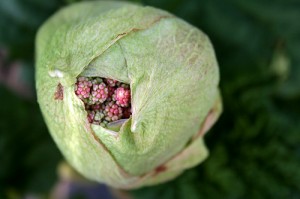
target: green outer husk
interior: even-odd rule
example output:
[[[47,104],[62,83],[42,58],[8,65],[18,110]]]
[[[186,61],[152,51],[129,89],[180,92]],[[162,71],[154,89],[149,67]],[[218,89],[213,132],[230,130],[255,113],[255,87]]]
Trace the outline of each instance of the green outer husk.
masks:
[[[208,113],[213,110],[214,122],[221,112],[221,103],[218,90],[219,72],[213,49],[207,36],[194,27],[166,12],[158,9],[131,4],[125,2],[103,1],[74,4],[61,10],[46,22],[39,30],[36,43],[36,84],[39,102],[42,112],[51,134],[60,149],[70,164],[86,177],[121,188],[133,188],[165,181],[173,178],[181,173],[185,169],[194,166],[205,159],[207,152],[202,139],[203,134],[195,139],[191,139],[205,123]],[[131,118],[123,124],[119,132],[110,131],[100,126],[90,125],[87,121],[83,103],[74,93],[74,85],[78,75],[97,76],[116,79],[130,84],[131,88],[133,113]],[[53,97],[57,91],[59,83],[63,89],[63,96],[61,100]],[[168,168],[162,172],[157,172],[156,168],[163,164]]]

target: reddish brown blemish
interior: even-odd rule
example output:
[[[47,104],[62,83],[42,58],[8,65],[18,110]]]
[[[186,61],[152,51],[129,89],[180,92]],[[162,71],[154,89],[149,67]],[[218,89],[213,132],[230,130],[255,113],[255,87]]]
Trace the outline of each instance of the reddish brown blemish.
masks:
[[[167,168],[165,165],[162,165],[158,167],[155,169],[155,174],[160,174],[158,173],[164,172],[168,169]]]
[[[63,100],[63,87],[60,82],[57,86],[56,90],[54,94],[54,99],[57,100]]]

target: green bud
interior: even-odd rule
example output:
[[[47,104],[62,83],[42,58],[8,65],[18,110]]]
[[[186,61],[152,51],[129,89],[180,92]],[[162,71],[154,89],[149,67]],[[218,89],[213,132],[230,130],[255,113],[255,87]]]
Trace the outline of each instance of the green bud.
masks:
[[[53,138],[66,159],[76,170],[89,179],[105,183],[118,188],[130,189],[163,182],[173,179],[185,170],[202,162],[207,157],[208,152],[203,142],[203,135],[213,124],[217,119],[221,111],[221,101],[218,89],[219,77],[218,67],[213,48],[207,36],[198,29],[169,13],[160,9],[123,2],[111,1],[94,1],[74,4],[61,10],[48,20],[39,30],[36,41],[36,84],[39,104],[48,127]],[[108,78],[112,85],[116,80],[130,86],[132,115],[127,119],[122,119],[111,123],[91,124],[88,120],[84,102],[87,98],[80,99],[75,93],[77,77],[93,77]]]

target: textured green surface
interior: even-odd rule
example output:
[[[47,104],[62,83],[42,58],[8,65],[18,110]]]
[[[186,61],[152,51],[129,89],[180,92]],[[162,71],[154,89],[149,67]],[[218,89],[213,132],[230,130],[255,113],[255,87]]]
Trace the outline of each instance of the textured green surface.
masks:
[[[213,49],[208,38],[201,31],[164,11],[152,8],[117,2],[102,1],[77,4],[63,9],[45,23],[40,30],[37,37],[37,68],[36,72],[38,100],[50,131],[56,143],[69,162],[86,177],[101,182],[106,182],[111,185],[124,188],[137,187],[145,184],[149,181],[154,182],[164,181],[179,174],[182,169],[177,166],[176,172],[169,168],[158,177],[148,174],[183,150],[191,139],[199,130],[206,116],[213,107],[218,97],[219,72]],[[77,77],[81,72],[90,76],[94,72],[101,77],[108,77],[130,83],[132,95],[132,117],[124,123],[119,132],[112,132],[100,126],[92,125],[92,130],[87,122],[86,113],[82,102],[76,96],[74,92],[74,85]],[[193,150],[203,150],[196,162],[203,161],[207,154],[202,142],[196,142],[200,145]],[[59,83],[63,86],[63,100],[57,100],[52,97],[56,91]],[[217,118],[221,109],[217,109]],[[150,178],[158,178],[161,180],[154,180]]]
[[[299,107],[300,101],[299,75],[300,58],[299,54],[300,46],[299,40],[300,30],[297,20],[300,16],[299,10],[300,6],[298,1],[291,1],[279,0],[270,2],[258,0],[251,1],[221,0],[210,0],[204,1],[190,0],[186,1],[182,0],[173,1],[145,1],[153,5],[166,9],[180,16],[201,28],[209,35],[213,42],[220,65],[221,77],[220,85],[223,97],[224,111],[218,122],[206,138],[210,154],[209,159],[195,169],[189,171],[172,182],[163,185],[142,189],[134,192],[136,199],[149,199],[156,198],[173,199],[226,198],[230,199],[241,198],[253,198],[257,199],[268,198],[300,198],[300,192],[300,150],[299,146],[300,134],[300,111]],[[273,69],[278,67],[284,70]],[[286,60],[282,63],[282,57]]]
[[[143,3],[167,10],[191,23],[208,34],[214,45],[220,66],[221,78],[221,87],[224,105],[224,111],[218,123],[213,128],[206,137],[206,142],[210,151],[210,156],[205,162],[196,168],[186,172],[174,181],[135,192],[136,198],[147,199],[159,198],[166,199],[205,199],[210,198],[214,199],[275,198],[300,198],[300,182],[300,153],[299,145],[300,135],[299,116],[300,92],[299,85],[300,75],[299,4],[298,0],[253,0],[249,1],[227,0],[144,0]],[[61,157],[47,131],[34,99],[30,100],[23,99],[1,83],[0,90],[0,101],[6,105],[0,107],[0,154],[1,171],[0,182],[0,198],[10,198],[3,194],[13,190],[17,192],[44,193],[49,192],[53,186],[57,161]],[[20,60],[26,59],[33,63],[33,50],[35,33],[40,23],[61,6],[64,2],[60,0],[47,1],[41,0],[2,0],[0,4],[0,44],[10,51],[9,59]],[[282,57],[289,62],[280,66],[283,70],[273,67],[277,59],[279,54],[279,61]],[[33,82],[33,65],[31,63],[28,77],[21,73],[22,77]],[[39,150],[41,144],[45,151]]]

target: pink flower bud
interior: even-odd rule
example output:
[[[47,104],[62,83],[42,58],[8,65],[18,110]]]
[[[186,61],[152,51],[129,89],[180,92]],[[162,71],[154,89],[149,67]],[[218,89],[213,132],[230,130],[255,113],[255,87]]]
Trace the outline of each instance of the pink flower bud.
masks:
[[[119,106],[124,107],[128,107],[130,102],[131,97],[130,90],[126,88],[120,87],[116,89],[114,94],[113,98]]]

